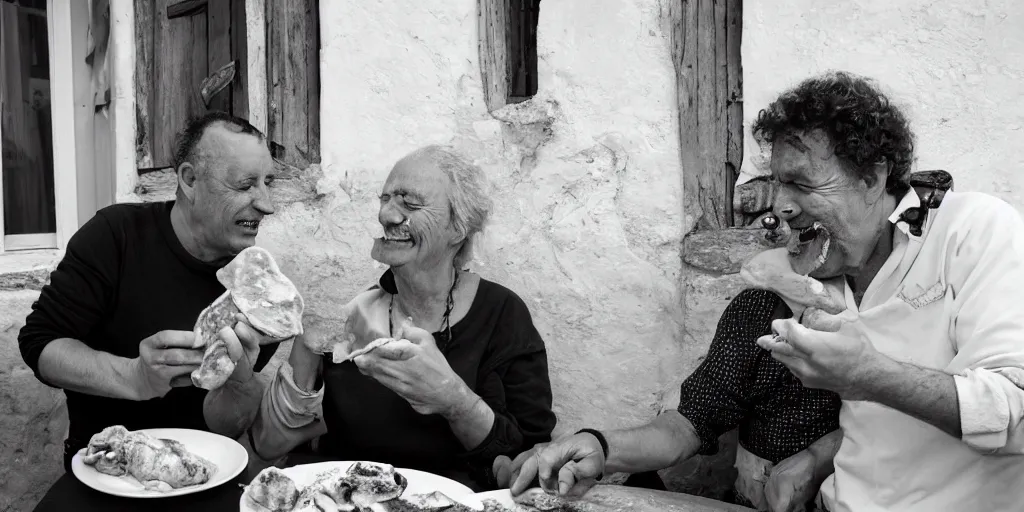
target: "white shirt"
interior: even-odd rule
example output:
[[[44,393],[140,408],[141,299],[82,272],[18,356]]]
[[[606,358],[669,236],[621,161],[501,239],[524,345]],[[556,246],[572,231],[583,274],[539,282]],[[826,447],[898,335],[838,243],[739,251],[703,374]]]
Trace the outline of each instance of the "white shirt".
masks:
[[[864,335],[881,352],[894,359],[954,375],[961,417],[962,439],[958,439],[921,420],[874,402],[844,400],[839,418],[844,437],[835,459],[835,472],[822,485],[821,498],[830,512],[921,511],[1024,511],[1024,321],[1024,221],[1012,206],[994,197],[978,193],[947,192],[939,209],[930,211],[920,237],[914,236],[898,217],[909,208],[921,205],[918,195],[912,191],[904,196],[890,219],[896,226],[893,251],[869,286],[858,309],[849,286],[844,284],[848,306],[859,318],[845,329]]]

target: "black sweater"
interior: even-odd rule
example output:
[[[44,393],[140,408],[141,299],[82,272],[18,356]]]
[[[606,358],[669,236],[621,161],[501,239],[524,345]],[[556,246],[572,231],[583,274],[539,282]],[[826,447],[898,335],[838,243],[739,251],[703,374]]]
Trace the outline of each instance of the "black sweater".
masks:
[[[76,339],[95,349],[128,358],[138,357],[141,340],[163,330],[192,330],[200,312],[225,291],[214,273],[221,267],[202,262],[189,254],[175,235],[170,220],[172,202],[142,204],[118,204],[102,209],[70,239],[64,257],[50,276],[50,283],[43,288],[19,335],[19,345],[23,358],[39,380],[49,385],[39,374],[39,357],[47,343],[60,338]],[[69,436],[65,444],[65,463],[98,432],[107,426],[120,424],[131,430],[150,428],[186,428],[208,430],[203,414],[203,401],[207,391],[195,387],[173,388],[163,397],[145,401],[135,401],[92,396],[65,389],[70,422]],[[279,346],[275,344],[262,347],[256,370],[262,369]]]
[[[496,283],[482,279],[466,317],[451,326],[452,341],[439,347],[455,373],[493,409],[495,416],[491,431],[475,449],[466,450],[441,415],[420,415],[401,397],[372,378],[362,374],[352,361],[334,365],[330,354],[324,357],[323,379],[325,383],[323,411],[328,432],[321,440],[321,452],[341,460],[373,460],[401,467],[431,472],[457,480],[476,490],[489,490],[497,487],[491,469],[495,456],[506,455],[512,458],[538,443],[549,442],[555,425],[545,343],[534,325],[526,304],[512,291]],[[392,272],[388,269],[378,283],[388,293],[397,293]]]

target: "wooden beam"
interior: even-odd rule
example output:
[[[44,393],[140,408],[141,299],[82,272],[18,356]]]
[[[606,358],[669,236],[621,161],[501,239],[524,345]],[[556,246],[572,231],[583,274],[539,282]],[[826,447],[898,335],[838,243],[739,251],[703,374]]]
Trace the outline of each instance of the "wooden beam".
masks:
[[[157,167],[170,165],[175,136],[185,125],[187,120],[206,111],[200,95],[200,83],[208,74],[207,15],[170,20],[162,16],[156,16],[156,30],[154,36],[154,52],[153,69],[159,70],[154,77],[153,93],[154,97],[152,114],[154,122],[152,136],[154,150],[152,166]],[[155,0],[157,12],[162,12],[166,7],[168,0]]]
[[[488,110],[493,111],[505,106],[507,101],[509,86],[509,62],[507,38],[508,17],[509,7],[508,0],[478,0],[478,13],[479,29],[478,56],[485,100]]]
[[[246,0],[230,0],[230,58],[237,63],[234,79],[231,83],[231,114],[244,119],[249,119],[248,85],[249,81],[248,65],[248,47],[246,17]]]
[[[167,19],[173,19],[197,14],[207,8],[208,0],[187,0],[166,6],[166,13]],[[214,3],[220,3],[221,0]]]
[[[267,46],[266,50],[267,60],[267,129],[266,133],[272,154],[276,158],[283,158],[284,146],[284,122],[283,117],[284,73],[287,45],[284,39],[286,21],[282,18],[286,7],[283,2],[267,0],[266,7]]]
[[[154,0],[134,0],[134,6],[136,55],[135,60],[136,122],[136,164],[138,168],[147,168],[153,165],[154,154],[153,137],[154,132],[153,119],[153,60],[154,56],[155,4]]]
[[[320,0],[307,0],[305,49],[306,71],[307,106],[307,145],[308,151],[307,158],[310,163],[320,163],[321,159],[320,142],[320,50],[321,46],[319,25],[320,17],[319,10]]]
[[[729,116],[730,96],[738,85],[730,86],[730,78],[736,80],[730,55],[738,53],[738,36],[730,37],[727,25],[738,16],[729,10],[737,8],[741,0],[673,0],[670,12],[672,19],[672,56],[676,69],[681,148],[686,201],[699,207],[696,229],[722,229],[733,224],[732,201],[733,188],[738,170],[738,162],[730,161],[730,154],[735,158],[737,149],[729,150],[730,138],[742,142],[742,112],[740,112],[739,135],[732,133],[736,126]]]
[[[731,172],[730,181],[730,186],[735,187],[735,181],[739,176],[743,159],[744,134],[743,119],[743,88],[741,54],[742,32],[742,0],[727,0],[726,24],[727,38],[727,48],[728,92],[726,109],[728,134],[726,160]],[[734,210],[733,215],[734,225],[738,225],[737,221],[739,217]]]
[[[207,8],[207,31],[208,51],[207,76],[200,86],[200,95],[203,100],[204,106],[209,110],[217,110],[231,113],[232,104],[232,90],[227,87],[235,75],[235,67],[227,68],[233,64],[231,27],[232,29],[231,0],[214,0]]]
[[[285,21],[282,44],[285,57],[283,61],[283,97],[279,103],[282,107],[281,115],[283,140],[279,141],[287,148],[283,159],[290,164],[306,169],[309,164],[308,129],[308,101],[306,49],[305,43],[308,32],[306,11],[309,7],[307,2],[275,2],[283,7],[285,14],[281,20]]]
[[[305,169],[312,163],[319,161],[319,104],[317,84],[319,80],[319,47],[316,28],[319,12],[317,3],[301,2],[267,2],[268,36],[268,128],[267,132],[272,154],[288,164]]]

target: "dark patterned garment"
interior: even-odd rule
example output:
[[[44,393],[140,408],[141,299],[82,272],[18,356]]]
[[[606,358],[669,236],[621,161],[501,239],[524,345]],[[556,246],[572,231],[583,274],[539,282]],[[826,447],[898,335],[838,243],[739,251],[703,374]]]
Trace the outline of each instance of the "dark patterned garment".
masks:
[[[838,395],[828,391],[805,388],[788,369],[755,343],[758,338],[771,332],[771,321],[777,318],[791,318],[792,312],[779,296],[769,291],[749,289],[742,292],[727,306],[719,321],[715,335],[705,360],[683,383],[678,411],[692,423],[702,442],[699,454],[710,455],[718,452],[718,436],[739,427],[739,443],[748,451],[775,464],[804,449],[823,436],[839,428],[838,419],[841,401]]]

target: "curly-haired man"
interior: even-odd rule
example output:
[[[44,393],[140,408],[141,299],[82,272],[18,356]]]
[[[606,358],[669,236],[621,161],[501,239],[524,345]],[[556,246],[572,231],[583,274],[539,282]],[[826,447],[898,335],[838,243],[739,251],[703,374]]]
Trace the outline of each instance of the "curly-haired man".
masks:
[[[759,114],[752,131],[771,151],[771,172],[777,185],[772,211],[798,235],[785,256],[790,264],[845,297],[845,320],[835,332],[813,331],[795,318],[776,318],[754,342],[767,354],[811,390],[828,391],[841,398],[840,429],[820,439],[842,441],[819,447],[818,453],[831,460],[814,471],[835,469],[821,485],[816,505],[826,511],[1019,510],[1024,471],[1024,320],[1015,306],[1024,299],[1024,223],[1015,208],[989,195],[922,186],[911,174],[914,138],[904,114],[869,80],[848,73],[834,72],[806,80],[783,94]],[[515,493],[539,476],[543,489],[563,491],[608,471],[653,470],[679,460],[692,447],[701,423],[671,410],[639,429],[580,433],[535,449],[513,463]],[[768,400],[785,386],[780,379],[778,388],[739,397],[742,405]],[[771,510],[801,510],[803,498],[768,504]],[[755,291],[747,290],[728,306],[723,321],[739,300]],[[760,317],[744,321],[755,331]],[[735,345],[749,342],[741,337],[729,340]],[[951,177],[936,173],[946,184]],[[801,464],[813,466],[813,456]],[[754,366],[757,373],[771,366]]]

